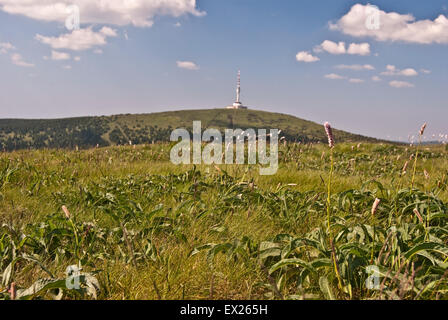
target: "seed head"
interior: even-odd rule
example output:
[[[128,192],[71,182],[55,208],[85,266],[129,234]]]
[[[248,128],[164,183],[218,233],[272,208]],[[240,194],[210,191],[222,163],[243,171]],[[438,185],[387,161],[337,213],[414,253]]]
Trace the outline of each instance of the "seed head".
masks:
[[[380,199],[376,198],[373,204],[371,212],[373,217],[374,214],[375,215],[376,212],[381,201]]]
[[[416,216],[417,216],[419,220],[423,225],[423,222],[424,224],[423,219],[417,208],[416,207],[413,211]]]
[[[420,132],[420,136],[422,136],[423,135],[425,130],[427,126],[427,123],[425,123],[421,128],[419,134]]]
[[[408,165],[409,165],[409,161],[406,161],[406,163],[404,165],[403,169],[402,170],[404,175],[407,171]]]
[[[16,298],[16,286],[14,282],[12,282],[10,286],[10,289],[8,291],[10,294],[10,298],[11,300],[15,300]]]
[[[429,180],[430,176],[426,169],[425,168],[424,173],[425,179]]]
[[[332,148],[333,148],[335,144],[334,137],[331,126],[327,121],[324,125],[325,129],[328,139],[329,147]]]
[[[68,209],[64,204],[62,207],[62,209],[64,213],[66,218],[69,219],[70,219],[71,215]]]

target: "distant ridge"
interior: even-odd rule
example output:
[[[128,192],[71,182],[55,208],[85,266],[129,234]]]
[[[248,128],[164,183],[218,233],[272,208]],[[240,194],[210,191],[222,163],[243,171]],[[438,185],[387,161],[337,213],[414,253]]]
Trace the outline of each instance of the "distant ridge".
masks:
[[[142,114],[125,114],[109,116],[30,120],[22,119],[0,119],[0,145],[3,149],[8,150],[51,148],[89,148],[97,145],[102,146],[120,145],[129,143],[138,144],[168,141],[172,130],[178,128],[185,128],[191,131],[193,121],[202,120],[202,128],[216,128],[221,130],[228,128],[278,129],[282,130],[281,136],[285,136],[288,141],[315,142],[326,142],[325,132],[322,125],[285,114],[253,110],[202,109],[203,110],[189,110]],[[338,130],[334,130],[335,135],[338,142],[357,142],[361,141],[372,142],[381,142],[379,140]]]

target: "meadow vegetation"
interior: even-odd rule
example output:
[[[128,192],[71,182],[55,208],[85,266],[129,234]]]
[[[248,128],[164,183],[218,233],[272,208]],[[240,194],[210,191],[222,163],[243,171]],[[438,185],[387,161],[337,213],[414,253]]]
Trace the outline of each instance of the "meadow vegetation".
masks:
[[[329,201],[327,197],[330,165],[330,149],[322,143],[309,144],[285,143],[280,146],[280,168],[275,176],[260,176],[256,165],[176,166],[169,161],[170,143],[150,145],[107,147],[77,151],[49,150],[2,152],[0,159],[0,299],[45,299],[371,299],[448,299],[448,153],[443,146],[425,146],[420,149],[413,179],[413,162],[417,147],[369,143],[338,143],[333,150],[334,167]],[[80,290],[65,289],[66,270],[69,265],[82,266]],[[378,287],[372,289],[365,284],[371,274],[369,266],[377,266]]]

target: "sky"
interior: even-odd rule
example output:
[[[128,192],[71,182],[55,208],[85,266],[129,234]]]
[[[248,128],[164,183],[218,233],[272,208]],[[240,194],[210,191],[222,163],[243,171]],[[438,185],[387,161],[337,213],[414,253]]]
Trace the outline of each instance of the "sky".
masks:
[[[343,1],[323,0],[33,0],[0,0],[0,118],[53,118],[131,113],[146,113],[186,109],[222,108],[234,102],[237,70],[241,70],[242,102],[253,109],[284,113],[320,123],[328,121],[336,128],[373,137],[403,141],[414,140],[422,124],[428,122],[425,140],[448,139],[448,71],[448,0]]]

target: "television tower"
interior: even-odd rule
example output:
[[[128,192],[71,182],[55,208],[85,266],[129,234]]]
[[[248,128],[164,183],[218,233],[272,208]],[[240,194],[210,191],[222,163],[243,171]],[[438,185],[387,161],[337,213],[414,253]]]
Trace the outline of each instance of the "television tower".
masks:
[[[240,102],[241,90],[241,73],[239,69],[237,76],[237,81],[236,96],[236,100],[232,105],[225,107],[228,109],[247,109],[247,107],[243,105],[241,101]]]
[[[241,90],[241,73],[239,69],[237,77],[237,87],[236,92],[237,96],[236,97],[236,101],[237,102],[233,103],[233,108],[236,109],[244,108],[243,105],[240,100]]]
[[[236,103],[240,103],[241,84],[241,73],[239,69],[237,79],[237,89],[236,93],[237,93]]]

